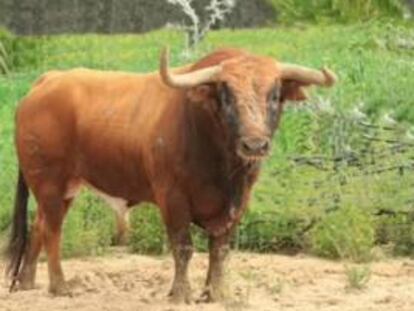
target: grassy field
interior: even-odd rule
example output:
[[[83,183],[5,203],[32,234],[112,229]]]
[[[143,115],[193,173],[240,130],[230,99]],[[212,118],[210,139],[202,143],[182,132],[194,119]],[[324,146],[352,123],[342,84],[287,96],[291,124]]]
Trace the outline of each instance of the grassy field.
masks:
[[[266,252],[275,251],[283,252],[306,251],[323,256],[363,261],[389,254],[414,254],[414,217],[412,188],[413,184],[411,127],[414,120],[412,89],[414,81],[414,31],[407,25],[384,20],[347,25],[330,25],[282,27],[270,29],[229,31],[225,30],[210,33],[204,42],[192,53],[183,52],[184,35],[173,31],[160,31],[142,35],[102,36],[94,35],[21,38],[10,58],[15,65],[15,71],[7,77],[0,77],[0,231],[7,231],[13,199],[16,168],[13,141],[13,115],[17,102],[28,90],[32,81],[42,72],[52,69],[82,66],[96,68],[147,72],[157,69],[159,49],[166,44],[172,46],[173,64],[178,65],[193,60],[218,47],[229,46],[243,48],[255,53],[273,56],[282,60],[317,67],[327,65],[338,73],[341,81],[335,89],[315,91],[306,105],[292,105],[285,115],[281,129],[276,137],[272,157],[266,162],[260,181],[256,187],[250,210],[235,237],[234,247]],[[85,192],[76,202],[65,226],[64,252],[66,256],[100,254],[110,245],[115,226],[112,212],[100,200]],[[131,221],[133,229],[130,241],[131,251],[159,253],[166,251],[166,243],[156,210],[148,207],[134,210]],[[201,250],[205,249],[205,241],[201,232],[195,229],[197,246]]]

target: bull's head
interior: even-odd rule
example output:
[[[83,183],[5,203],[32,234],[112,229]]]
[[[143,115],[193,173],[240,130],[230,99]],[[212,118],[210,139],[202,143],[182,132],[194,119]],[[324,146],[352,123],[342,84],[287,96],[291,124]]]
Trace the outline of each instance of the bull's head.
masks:
[[[230,134],[232,144],[237,155],[246,161],[258,161],[269,154],[271,143],[271,139],[278,125],[283,107],[283,103],[287,100],[303,100],[307,98],[305,88],[313,85],[331,87],[337,80],[335,74],[328,69],[316,70],[290,64],[280,63],[269,57],[257,56],[238,50],[224,50],[213,53],[193,65],[188,73],[172,73],[169,69],[167,48],[161,54],[160,73],[164,82],[171,87],[188,89],[187,94],[195,101],[209,102],[209,106],[214,107],[221,122]]]

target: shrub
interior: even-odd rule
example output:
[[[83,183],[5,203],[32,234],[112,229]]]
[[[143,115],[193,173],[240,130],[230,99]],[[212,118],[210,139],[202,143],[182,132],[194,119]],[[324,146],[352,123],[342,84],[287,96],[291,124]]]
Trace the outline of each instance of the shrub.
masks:
[[[313,252],[318,255],[330,258],[335,258],[348,259],[359,262],[370,260],[371,250],[374,244],[374,226],[370,215],[361,210],[355,206],[345,206],[337,211],[327,215],[311,232],[311,247]]]
[[[299,215],[285,210],[282,212],[274,212],[257,208],[257,209],[252,208],[245,216],[239,228],[234,243],[234,247],[241,250],[246,250],[260,252],[284,252],[291,253],[303,249],[305,242],[303,238],[303,218]]]
[[[130,220],[131,230],[129,240],[130,251],[147,254],[161,254],[165,252],[168,244],[163,224],[162,223],[158,208],[150,205],[143,205],[133,210],[130,216]]]
[[[383,215],[377,220],[376,227],[376,241],[377,243],[386,247],[391,247],[392,254],[407,256],[414,256],[414,213],[409,213],[407,214],[398,212],[392,215]]]
[[[73,206],[70,210],[64,226],[63,241],[62,251],[65,257],[93,255],[100,255],[111,245],[115,230],[115,218],[110,208],[106,207],[103,202],[94,195],[88,192],[81,194]]]

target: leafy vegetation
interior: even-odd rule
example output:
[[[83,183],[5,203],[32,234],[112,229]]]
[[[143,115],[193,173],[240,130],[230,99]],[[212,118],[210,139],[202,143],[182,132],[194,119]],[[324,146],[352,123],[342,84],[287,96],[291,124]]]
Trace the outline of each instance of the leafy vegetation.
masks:
[[[346,275],[347,279],[347,284],[346,289],[351,290],[361,290],[365,288],[371,278],[371,270],[369,266],[363,265],[356,265],[350,266],[346,265],[345,268]]]
[[[7,31],[1,28],[0,29],[0,74],[7,74],[9,71],[9,48],[11,36]]]
[[[414,254],[414,219],[412,187],[414,175],[412,171],[412,135],[411,125],[414,120],[414,100],[412,96],[414,49],[414,31],[402,23],[372,21],[349,25],[326,25],[254,30],[222,31],[211,32],[191,57],[195,59],[214,48],[222,46],[234,46],[287,61],[318,67],[326,64],[339,74],[340,84],[335,89],[314,91],[310,100],[304,105],[291,104],[284,116],[281,128],[275,138],[273,154],[265,164],[248,212],[235,236],[232,247],[265,252],[276,251],[305,251],[331,258],[347,258],[354,261],[370,261],[373,247],[385,247],[395,254]],[[0,215],[0,231],[8,231],[17,169],[13,141],[13,117],[16,104],[25,94],[34,80],[41,72],[51,69],[81,66],[104,69],[118,69],[138,72],[157,70],[159,49],[167,43],[172,46],[173,64],[178,65],[187,61],[181,54],[184,41],[180,33],[171,31],[160,31],[142,35],[103,36],[99,35],[67,35],[24,39],[15,51],[12,59],[19,59],[21,49],[22,62],[15,62],[14,72],[7,77],[0,77]],[[115,222],[111,210],[86,191],[77,199],[65,225],[64,254],[68,256],[102,253],[111,244],[115,229]],[[133,210],[131,217],[132,232],[129,245],[131,250],[137,252],[162,253],[167,249],[165,235],[156,209],[148,206]],[[206,242],[202,232],[195,229],[195,242],[199,250],[206,250]],[[33,215],[34,205],[31,201],[31,210]]]
[[[281,12],[281,19],[286,22],[291,23],[299,20],[318,21],[326,19],[333,19],[336,21],[358,21],[384,17],[401,17],[407,9],[403,0],[321,0],[312,1],[306,0],[267,0]]]

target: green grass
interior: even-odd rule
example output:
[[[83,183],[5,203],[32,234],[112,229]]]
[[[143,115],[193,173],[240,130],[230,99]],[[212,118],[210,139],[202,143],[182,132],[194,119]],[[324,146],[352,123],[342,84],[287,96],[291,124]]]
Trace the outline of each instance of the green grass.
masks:
[[[345,272],[347,279],[347,284],[346,289],[349,290],[362,290],[366,288],[371,278],[372,273],[370,267],[365,265],[361,266],[347,266],[349,265],[345,266]]]
[[[407,24],[374,21],[349,25],[329,24],[254,30],[224,30],[210,33],[204,42],[189,56],[181,53],[184,45],[184,36],[178,32],[158,31],[143,35],[102,36],[98,35],[67,35],[36,38],[22,38],[13,55],[15,72],[8,77],[0,77],[0,230],[6,230],[10,220],[16,170],[13,136],[13,117],[16,104],[27,91],[37,75],[50,69],[83,66],[104,69],[117,69],[139,72],[157,70],[159,49],[167,44],[172,47],[172,63],[178,65],[193,60],[218,47],[228,46],[244,48],[252,52],[272,56],[286,62],[293,62],[316,67],[327,65],[336,71],[341,79],[338,86],[330,90],[315,90],[307,105],[314,106],[323,102],[331,103],[333,113],[317,111],[313,109],[297,109],[293,103],[284,116],[282,126],[275,139],[273,154],[265,164],[261,178],[255,189],[250,208],[233,242],[235,248],[259,251],[305,251],[331,258],[346,258],[356,261],[370,260],[370,252],[374,245],[392,245],[395,254],[414,254],[414,221],[409,201],[412,197],[413,174],[409,171],[402,175],[395,171],[378,174],[364,174],[379,168],[410,163],[411,149],[406,153],[396,153],[372,163],[369,153],[360,156],[363,168],[356,168],[343,163],[336,167],[328,163],[325,170],[294,164],[291,157],[320,155],[331,156],[340,155],[347,144],[357,153],[366,148],[375,154],[390,146],[381,141],[389,138],[404,141],[405,130],[414,122],[412,87],[414,80],[414,32]],[[64,255],[69,256],[102,253],[111,242],[115,227],[112,212],[90,194],[85,193],[77,200],[65,226]],[[166,241],[157,213],[149,208],[133,211],[131,221],[133,228],[130,244],[131,251],[139,252],[162,253],[166,250]],[[390,112],[398,122],[396,128],[390,131],[362,129],[352,117],[350,111],[359,104],[373,124],[382,125],[380,120],[383,113]],[[404,212],[392,217],[374,215],[381,208]],[[197,249],[206,250],[206,244],[201,232],[195,229]],[[361,135],[377,135],[378,140],[367,144]],[[25,46],[36,47],[28,52]]]
[[[328,19],[342,22],[360,20],[369,20],[386,16],[401,17],[407,9],[403,0],[317,0],[268,0],[268,2],[274,6],[280,14],[280,19],[287,23],[292,23],[303,20],[314,21],[322,21]]]

